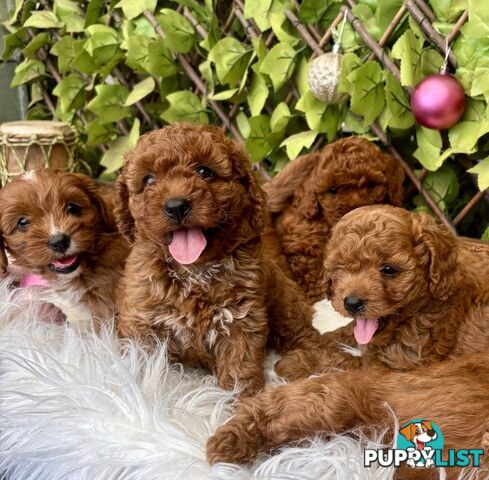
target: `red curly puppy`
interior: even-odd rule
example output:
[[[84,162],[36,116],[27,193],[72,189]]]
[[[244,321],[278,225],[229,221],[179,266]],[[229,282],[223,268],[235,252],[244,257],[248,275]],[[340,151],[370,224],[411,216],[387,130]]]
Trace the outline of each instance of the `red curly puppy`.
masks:
[[[268,230],[267,241],[274,250],[281,251],[288,261],[281,264],[288,275],[297,282],[310,302],[315,302],[324,298],[324,287],[320,280],[323,276],[324,248],[331,234],[332,227],[347,213],[357,207],[374,204],[389,204],[400,206],[403,199],[403,186],[404,174],[402,168],[395,158],[382,152],[377,146],[365,138],[357,137],[347,137],[328,145],[321,152],[315,152],[302,156],[291,162],[270,182],[264,186],[267,194],[269,207],[273,216],[272,223],[273,228]]]
[[[266,211],[263,192],[257,183],[244,150],[215,127],[178,124],[148,134],[140,139],[136,148],[126,156],[122,174],[118,180],[119,202],[117,214],[120,227],[133,244],[120,285],[118,305],[118,330],[122,337],[138,337],[149,345],[157,338],[167,340],[171,358],[189,365],[202,365],[216,373],[221,388],[232,389],[237,382],[246,396],[262,388],[264,382],[262,364],[266,351],[267,340],[280,351],[317,344],[318,335],[311,324],[312,310],[302,303],[296,287],[264,252],[261,243]]]
[[[489,359],[487,353],[450,360],[409,372],[398,372],[374,369],[337,372],[320,377],[296,381],[286,385],[260,393],[256,398],[243,400],[237,407],[234,416],[207,441],[207,457],[210,463],[225,462],[250,463],[261,449],[272,450],[281,445],[318,435],[326,438],[332,434],[345,433],[352,428],[363,427],[379,427],[387,429],[386,444],[391,444],[396,433],[393,428],[392,412],[400,425],[420,417],[433,421],[442,430],[445,440],[443,458],[448,458],[448,449],[487,449],[489,445],[489,435],[487,430],[489,423]],[[489,458],[485,454],[481,458],[481,468],[465,469],[463,477],[459,468],[446,468],[447,479],[470,478],[486,478],[489,473]],[[439,469],[409,468],[396,469],[396,478],[425,480],[441,478]]]
[[[290,379],[298,378],[339,368],[382,367],[399,370],[408,370],[456,356],[485,350],[489,344],[489,258],[485,255],[467,250],[462,240],[453,236],[430,216],[390,206],[371,206],[360,208],[344,216],[334,228],[326,260],[326,278],[327,294],[334,308],[342,315],[356,319],[351,324],[322,336],[323,348],[292,352],[283,357],[276,366],[278,373]]]
[[[7,258],[2,248],[2,243],[14,263],[9,267],[29,275],[24,281],[31,284],[27,279],[34,278],[37,283],[43,286],[42,299],[54,304],[66,314],[69,321],[87,321],[91,315],[94,320],[106,318],[114,314],[114,290],[128,252],[127,242],[118,231],[112,212],[111,199],[103,196],[96,181],[86,176],[49,169],[37,169],[26,173],[4,186],[0,191],[0,272],[7,270]]]

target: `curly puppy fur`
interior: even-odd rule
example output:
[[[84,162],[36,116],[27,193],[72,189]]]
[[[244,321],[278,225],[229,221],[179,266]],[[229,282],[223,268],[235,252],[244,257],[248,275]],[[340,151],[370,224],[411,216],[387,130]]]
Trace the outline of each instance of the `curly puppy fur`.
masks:
[[[249,463],[254,459],[258,451],[263,448],[271,450],[281,445],[298,441],[309,436],[339,434],[357,427],[381,427],[387,429],[386,443],[390,443],[395,433],[388,407],[392,410],[400,425],[419,417],[434,421],[443,432],[445,442],[443,458],[447,458],[447,449],[487,449],[489,440],[488,426],[489,422],[489,359],[486,353],[448,361],[409,372],[397,372],[373,369],[366,371],[357,370],[331,373],[322,377],[300,380],[259,394],[256,398],[243,400],[238,406],[234,416],[207,441],[207,458],[210,463],[224,462]],[[401,468],[396,473],[397,479],[439,479],[439,469]],[[464,478],[488,478],[489,460],[486,455],[481,458],[483,468],[466,470]],[[446,471],[449,479],[459,478],[460,469],[449,467]]]
[[[375,144],[364,138],[354,136],[339,140],[327,146],[321,151],[302,156],[291,162],[270,182],[264,186],[268,199],[268,203],[272,216],[272,228],[267,231],[267,244],[279,244],[275,249],[281,250],[287,261],[284,268],[285,272],[298,283],[306,296],[313,303],[325,297],[322,281],[324,257],[324,247],[329,239],[332,227],[348,212],[358,207],[375,204],[391,204],[397,206],[402,205],[404,173],[400,164],[395,158],[382,152]]]
[[[322,336],[322,349],[290,352],[276,366],[278,373],[290,379],[305,377],[313,373],[322,373],[334,368],[353,368],[379,366],[397,370],[407,370],[456,356],[485,350],[489,344],[489,258],[485,255],[467,250],[462,240],[453,236],[430,216],[390,206],[371,206],[360,208],[346,215],[335,227],[329,244],[326,260],[326,279],[327,295],[335,309],[344,316],[356,318],[356,325],[364,319],[378,319],[378,326],[371,340],[364,345],[357,345],[354,334],[355,322]],[[355,297],[363,300],[363,307],[356,313],[347,310],[347,297]]]
[[[139,337],[143,343],[151,345],[155,338],[168,340],[171,357],[188,365],[201,365],[216,373],[221,388],[231,389],[238,383],[244,395],[252,394],[263,387],[262,363],[266,352],[267,339],[280,351],[317,345],[319,336],[311,324],[312,312],[310,307],[302,303],[297,288],[271,259],[265,257],[260,240],[267,214],[263,192],[257,183],[244,150],[215,127],[177,124],[148,134],[140,139],[136,148],[126,156],[122,174],[118,180],[119,206],[117,213],[119,226],[133,244],[120,285],[118,299],[118,330],[122,337]],[[177,262],[168,248],[178,231],[198,228],[206,237],[206,247],[195,262],[186,265]],[[190,207],[187,215],[178,223],[167,216],[163,210],[171,198],[185,199]]]
[[[123,267],[123,263],[129,251],[127,243],[118,231],[112,211],[111,199],[103,197],[96,182],[87,176],[50,169],[38,169],[27,173],[15,179],[0,190],[0,271],[6,272],[7,266],[7,257],[2,247],[12,256],[14,269],[21,272],[38,274],[48,281],[50,292],[76,303],[80,302],[87,307],[94,320],[106,318],[114,314],[114,289]],[[65,247],[54,250],[50,243],[53,236],[64,234],[68,239]],[[69,258],[75,262],[67,268],[59,270],[52,263]]]

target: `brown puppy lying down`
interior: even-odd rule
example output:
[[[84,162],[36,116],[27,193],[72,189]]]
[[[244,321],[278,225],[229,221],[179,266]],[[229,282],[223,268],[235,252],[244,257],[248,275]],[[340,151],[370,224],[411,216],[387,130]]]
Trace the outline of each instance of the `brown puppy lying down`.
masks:
[[[469,251],[460,240],[452,236],[429,215],[415,213],[389,206],[371,206],[360,208],[346,215],[335,227],[328,248],[326,263],[327,294],[334,308],[343,315],[353,317],[355,322],[322,336],[323,348],[316,350],[290,352],[277,364],[276,369],[280,375],[293,379],[328,371],[333,368],[385,367],[398,370],[408,370],[462,354],[478,352],[487,349],[489,341],[489,257]]]
[[[267,340],[280,351],[295,348],[308,348],[318,344],[319,334],[311,325],[312,313],[311,308],[302,303],[296,286],[263,251],[261,241],[266,213],[264,195],[254,177],[249,160],[242,147],[228,138],[217,127],[177,124],[142,136],[135,149],[126,156],[122,174],[118,180],[119,198],[118,219],[120,227],[133,244],[119,289],[118,304],[118,330],[122,337],[138,337],[146,344],[154,343],[155,339],[168,340],[170,357],[189,365],[202,365],[216,373],[221,388],[231,389],[238,383],[244,394],[251,394],[261,389],[264,382],[262,364],[266,351]]]
[[[313,303],[324,298],[324,288],[320,280],[323,276],[324,248],[331,235],[331,229],[346,213],[360,206],[385,203],[400,206],[403,199],[403,187],[404,173],[400,164],[393,156],[384,153],[374,144],[365,138],[357,137],[347,137],[328,145],[321,151],[304,155],[291,162],[270,182],[264,185],[272,218],[272,228],[268,231],[266,240],[269,247],[282,252],[286,259],[282,265],[287,274],[297,282],[308,299]]]
[[[442,458],[447,458],[447,449],[488,449],[489,403],[489,358],[486,353],[459,358],[408,372],[395,372],[387,370],[356,370],[332,373],[316,378],[299,380],[283,386],[260,393],[256,398],[241,401],[236,410],[235,415],[207,441],[207,458],[210,463],[223,462],[247,463],[252,461],[261,448],[270,449],[316,435],[326,436],[362,426],[379,426],[390,430],[386,442],[391,443],[394,432],[389,407],[401,425],[419,417],[431,420],[440,428],[444,436],[445,448]],[[402,468],[398,471],[396,479],[439,479],[439,469],[411,468]],[[489,457],[485,454],[481,459],[481,468],[476,472],[481,476],[469,478],[488,478]],[[447,468],[448,479],[458,478],[459,468]]]
[[[26,285],[37,284],[43,288],[41,297],[59,307],[68,317],[70,321],[87,320],[91,315],[95,321],[112,316],[114,312],[114,289],[128,251],[127,243],[117,229],[108,200],[103,198],[95,181],[87,176],[50,169],[40,169],[28,172],[12,181],[0,190],[0,251],[2,244],[12,258],[14,270],[27,273],[21,283]],[[0,270],[7,268],[7,257],[2,250],[0,257]]]

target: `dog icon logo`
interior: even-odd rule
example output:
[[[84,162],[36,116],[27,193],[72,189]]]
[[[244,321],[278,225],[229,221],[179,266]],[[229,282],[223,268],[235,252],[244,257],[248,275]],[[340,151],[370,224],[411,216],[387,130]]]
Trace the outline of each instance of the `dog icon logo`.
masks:
[[[398,447],[403,448],[411,454],[406,462],[410,467],[420,467],[429,468],[435,466],[435,460],[434,455],[436,450],[443,448],[443,437],[441,431],[432,421],[428,420],[418,419],[405,424],[399,431],[398,440]]]

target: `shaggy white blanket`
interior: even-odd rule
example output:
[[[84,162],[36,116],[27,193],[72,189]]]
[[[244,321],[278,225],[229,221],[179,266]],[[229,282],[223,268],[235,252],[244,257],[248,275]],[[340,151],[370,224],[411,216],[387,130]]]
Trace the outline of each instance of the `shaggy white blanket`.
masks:
[[[336,436],[327,442],[312,438],[307,446],[284,448],[273,456],[261,456],[251,468],[222,464],[210,468],[205,459],[205,443],[210,434],[232,415],[234,395],[218,388],[213,377],[203,372],[167,364],[164,345],[152,356],[146,355],[131,342],[122,356],[114,334],[109,327],[100,334],[81,332],[75,328],[50,324],[37,320],[36,304],[20,296],[12,297],[5,284],[0,284],[0,476],[10,480],[86,480],[267,479],[309,480],[316,479],[391,479],[392,470],[363,467],[363,448],[380,448],[381,431],[367,439],[354,432],[350,435]],[[334,319],[330,309],[323,305],[319,315]]]

